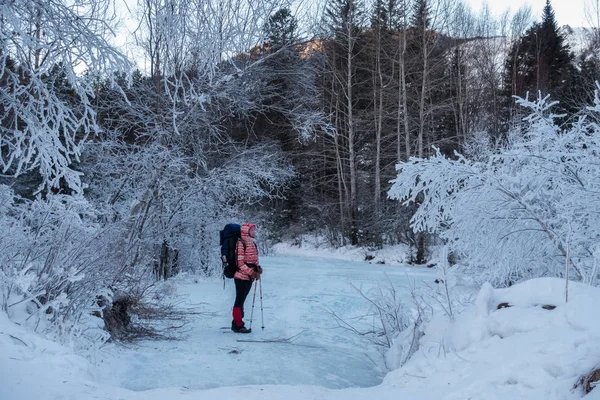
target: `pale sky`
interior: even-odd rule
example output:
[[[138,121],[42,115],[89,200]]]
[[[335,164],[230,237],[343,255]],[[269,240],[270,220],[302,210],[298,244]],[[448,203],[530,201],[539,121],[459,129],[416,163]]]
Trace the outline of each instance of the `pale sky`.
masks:
[[[600,9],[600,0],[550,0],[555,13],[558,24],[562,26],[567,24],[573,27],[588,27],[592,26],[586,17],[585,7],[596,3]],[[546,0],[463,0],[467,3],[476,11],[480,10],[483,4],[487,2],[493,13],[499,16],[506,10],[510,8],[512,14],[524,5],[530,5],[532,9],[534,20],[539,21]],[[129,52],[136,52],[130,55],[135,59],[142,59],[143,57],[136,55],[140,50],[132,46],[126,46],[125,43],[132,44],[134,39],[131,32],[136,26],[126,15],[124,4],[128,4],[132,11],[135,7],[137,0],[122,0],[116,3],[122,10],[125,16],[123,20],[131,26],[119,30],[119,34],[115,41],[118,46],[127,47]],[[295,0],[305,4],[314,0]]]
[[[596,3],[596,0],[551,0],[551,4],[554,10],[558,24],[562,26],[567,24],[573,27],[589,27],[590,23],[586,19],[584,9],[585,4]],[[508,8],[513,12],[525,5],[530,5],[534,16],[538,21],[541,17],[542,10],[545,5],[545,0],[489,0],[487,2],[492,11],[498,15]],[[474,10],[479,10],[484,2],[483,0],[465,0],[472,6]]]

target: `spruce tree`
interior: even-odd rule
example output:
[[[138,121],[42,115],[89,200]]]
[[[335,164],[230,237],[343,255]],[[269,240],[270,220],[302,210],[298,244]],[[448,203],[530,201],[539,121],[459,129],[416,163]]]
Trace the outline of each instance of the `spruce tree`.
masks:
[[[557,25],[554,12],[552,8],[549,0],[547,0],[544,10],[538,36],[540,41],[540,57],[538,61],[539,69],[538,85],[540,90],[550,93],[557,90],[560,92],[556,95],[562,94],[573,72],[573,56],[564,36]]]
[[[269,18],[264,27],[265,34],[269,43],[275,51],[284,46],[291,44],[297,40],[297,20],[288,8],[283,7],[271,16]]]
[[[389,12],[385,4],[384,5],[384,0],[376,0],[374,5],[373,12],[371,16],[371,28],[375,31],[379,32],[385,30],[389,27]]]
[[[506,62],[505,87],[510,103],[514,103],[511,97],[516,95],[523,97],[529,92],[529,97],[537,97],[539,92],[543,96],[549,94],[555,99],[567,106],[569,100],[567,95],[569,83],[575,73],[573,65],[573,55],[565,38],[557,24],[554,12],[549,0],[547,0],[544,9],[541,23],[537,23],[527,30],[526,34],[513,44]]]
[[[431,13],[430,6],[427,0],[417,0],[414,5],[413,9],[413,13],[410,20],[410,25],[418,31],[422,31],[424,32],[430,29],[431,23]]]

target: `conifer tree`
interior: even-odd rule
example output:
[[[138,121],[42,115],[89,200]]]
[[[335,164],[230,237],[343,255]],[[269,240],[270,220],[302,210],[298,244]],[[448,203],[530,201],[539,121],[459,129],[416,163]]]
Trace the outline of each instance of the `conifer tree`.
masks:
[[[509,97],[516,96],[524,97],[529,91],[531,97],[537,97],[539,92],[543,96],[551,94],[554,99],[564,102],[568,100],[566,96],[568,84],[575,72],[573,65],[573,56],[564,35],[556,23],[555,15],[549,0],[547,0],[544,9],[541,22],[535,24],[529,28],[524,36],[514,43],[506,61],[505,88]]]
[[[264,31],[269,43],[274,48],[271,50],[275,51],[283,46],[291,44],[297,40],[297,20],[288,8],[283,7],[271,16],[265,24]]]
[[[412,16],[410,20],[410,25],[418,30],[418,31],[425,32],[429,29],[431,24],[431,20],[430,16],[431,12],[428,0],[417,0],[414,4],[413,8],[413,12]]]

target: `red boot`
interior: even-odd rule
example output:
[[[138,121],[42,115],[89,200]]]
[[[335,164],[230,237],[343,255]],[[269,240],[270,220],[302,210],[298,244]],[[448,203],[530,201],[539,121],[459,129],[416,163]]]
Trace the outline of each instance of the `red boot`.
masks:
[[[232,331],[239,333],[250,333],[252,329],[247,329],[244,325],[242,318],[243,313],[242,309],[238,307],[234,307],[232,313],[233,317],[232,326]]]

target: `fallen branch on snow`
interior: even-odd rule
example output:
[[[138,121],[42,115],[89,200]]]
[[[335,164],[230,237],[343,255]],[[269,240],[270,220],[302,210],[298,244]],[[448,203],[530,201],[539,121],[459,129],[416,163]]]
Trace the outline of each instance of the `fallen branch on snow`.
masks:
[[[323,349],[322,347],[302,344],[293,343],[293,341],[306,331],[305,329],[299,333],[295,335],[288,338],[269,339],[261,340],[252,340],[238,339],[237,342],[252,343],[273,343],[290,344],[298,346]]]

